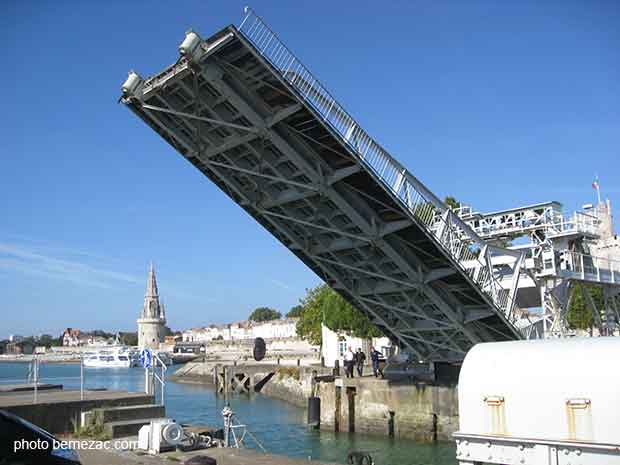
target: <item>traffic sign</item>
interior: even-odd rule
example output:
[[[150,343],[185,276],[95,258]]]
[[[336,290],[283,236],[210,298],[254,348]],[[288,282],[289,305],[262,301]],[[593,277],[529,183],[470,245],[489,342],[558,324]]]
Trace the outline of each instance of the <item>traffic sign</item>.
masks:
[[[145,348],[140,352],[140,356],[139,357],[141,365],[145,368],[150,368],[152,364],[152,353],[149,349]]]

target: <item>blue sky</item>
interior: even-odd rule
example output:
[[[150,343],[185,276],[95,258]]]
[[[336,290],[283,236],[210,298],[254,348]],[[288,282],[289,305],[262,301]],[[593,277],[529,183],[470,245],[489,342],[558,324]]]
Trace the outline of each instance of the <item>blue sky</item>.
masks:
[[[207,36],[230,23],[239,25],[244,2],[203,0],[167,2],[36,2],[4,1],[0,7],[0,94],[3,110],[0,115],[0,336],[46,332],[57,334],[65,327],[134,330],[144,293],[148,263],[154,260],[171,327],[178,328],[244,319],[255,306],[271,306],[285,312],[319,279],[116,100],[129,68],[149,76],[177,59],[177,47],[190,27]],[[612,1],[549,1],[275,2],[256,2],[251,4],[372,135],[438,195],[451,194],[485,212],[540,201],[559,200],[569,211],[595,199],[590,183],[598,172],[603,195],[611,198],[617,219],[620,193],[620,2]]]

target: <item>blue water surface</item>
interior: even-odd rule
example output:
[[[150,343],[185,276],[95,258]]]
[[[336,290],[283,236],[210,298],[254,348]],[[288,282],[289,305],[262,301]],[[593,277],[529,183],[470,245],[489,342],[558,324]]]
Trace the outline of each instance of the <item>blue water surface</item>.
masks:
[[[230,397],[229,401],[239,421],[244,423],[270,453],[340,463],[345,463],[346,454],[349,449],[370,451],[377,465],[405,464],[418,465],[456,465],[454,443],[423,444],[408,440],[385,437],[311,430],[305,426],[305,411],[288,403],[257,394]],[[221,411],[227,402],[207,386],[167,381],[166,386],[166,414],[181,423],[221,426],[222,422]],[[85,385],[87,389],[100,388],[130,391],[144,391],[144,370],[140,368],[119,369],[85,369]],[[60,383],[67,389],[80,389],[80,367],[76,364],[42,364],[39,371],[41,382]],[[28,375],[28,363],[0,363],[0,383],[24,383]],[[175,371],[176,365],[167,370],[168,376]],[[247,446],[253,447],[252,441],[248,440]]]

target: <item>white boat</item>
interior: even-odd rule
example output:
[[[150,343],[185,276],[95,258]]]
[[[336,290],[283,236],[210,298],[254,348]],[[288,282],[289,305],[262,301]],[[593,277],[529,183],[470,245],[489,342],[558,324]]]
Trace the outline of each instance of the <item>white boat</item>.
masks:
[[[96,368],[128,368],[135,365],[133,357],[127,347],[122,346],[118,347],[103,348],[95,352],[89,353],[84,357],[83,363],[85,367]]]

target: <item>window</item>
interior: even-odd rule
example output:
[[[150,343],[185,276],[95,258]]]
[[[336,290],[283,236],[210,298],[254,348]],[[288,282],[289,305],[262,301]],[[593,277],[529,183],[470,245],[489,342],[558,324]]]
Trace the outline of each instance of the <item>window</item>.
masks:
[[[340,357],[344,356],[344,355],[347,350],[347,341],[345,340],[340,340],[338,343],[338,353]]]

